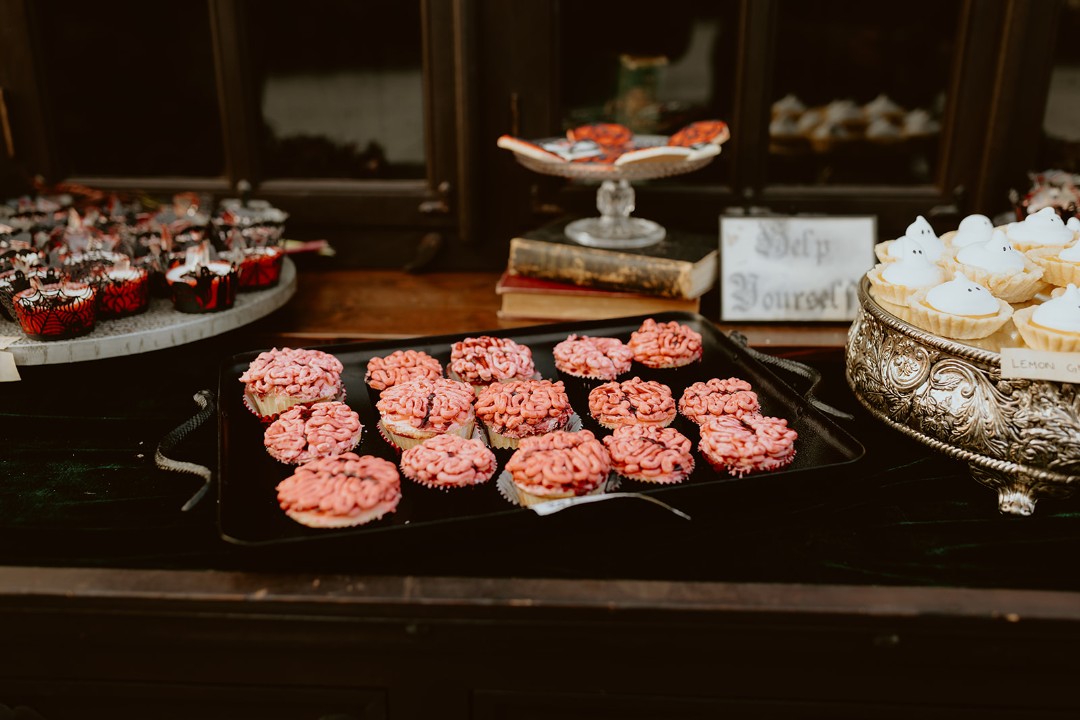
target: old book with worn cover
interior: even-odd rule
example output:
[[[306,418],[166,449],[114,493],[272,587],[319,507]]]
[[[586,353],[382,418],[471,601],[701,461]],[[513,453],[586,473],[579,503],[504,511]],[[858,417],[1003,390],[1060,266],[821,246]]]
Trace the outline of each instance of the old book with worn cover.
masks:
[[[545,279],[588,287],[594,287],[671,298],[694,299],[706,293],[716,283],[718,260],[718,237],[668,230],[668,236],[661,243],[641,249],[615,250],[582,246],[568,239],[563,232],[566,220],[525,233],[511,240],[508,267],[509,274]]]
[[[672,311],[700,312],[700,298],[689,299],[669,298],[578,286],[571,284],[507,274],[502,275],[495,288],[501,299],[501,308],[498,314],[500,318],[560,321],[603,319]]]

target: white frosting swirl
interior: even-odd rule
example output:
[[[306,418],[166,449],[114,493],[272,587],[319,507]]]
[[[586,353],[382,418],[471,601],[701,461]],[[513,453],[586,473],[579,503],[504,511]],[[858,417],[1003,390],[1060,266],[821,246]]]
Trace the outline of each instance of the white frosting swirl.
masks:
[[[906,229],[905,236],[911,238],[921,246],[928,259],[935,263],[944,251],[944,246],[926,219],[921,215]]]
[[[1014,249],[1005,234],[1000,230],[994,230],[988,242],[971,244],[960,249],[955,259],[962,264],[981,268],[992,273],[1007,274],[1015,274],[1023,271],[1026,263],[1024,255]]]
[[[1031,245],[1056,246],[1063,246],[1071,242],[1075,238],[1072,230],[1068,229],[1056,211],[1050,207],[1046,207],[1036,213],[1029,215],[1022,221],[1008,224],[1007,231],[1009,239]]]
[[[867,138],[898,138],[900,135],[900,129],[885,117],[878,117],[869,123],[865,132]]]
[[[1069,284],[1065,292],[1056,298],[1051,299],[1037,306],[1032,316],[1032,322],[1038,325],[1055,330],[1066,332],[1080,333],[1080,291],[1075,284]]]
[[[795,95],[790,93],[773,103],[772,108],[773,113],[786,116],[797,115],[807,110],[804,103]]]
[[[816,109],[811,109],[803,113],[799,118],[797,122],[798,131],[802,134],[809,134],[823,119],[823,111]]]
[[[1076,263],[1080,263],[1080,242],[1077,242],[1062,250],[1058,256],[1062,261]]]
[[[1066,222],[1066,228],[1074,232],[1075,233],[1080,232],[1080,218],[1073,216]]]
[[[928,260],[921,246],[911,238],[903,237],[896,240],[890,247],[890,251],[895,250],[899,258],[896,262],[888,263],[882,271],[882,278],[889,283],[915,288],[928,287],[941,283],[945,277],[940,267]]]
[[[771,136],[778,137],[786,137],[795,136],[800,135],[796,121],[789,115],[780,115],[769,124],[769,132]]]
[[[953,247],[960,248],[977,243],[984,243],[991,239],[994,229],[993,223],[987,216],[979,214],[972,214],[964,218],[960,223],[956,232],[951,241]]]
[[[882,93],[863,106],[863,111],[868,118],[878,118],[884,115],[894,115],[903,112],[901,107],[888,97],[886,94]]]
[[[831,101],[825,108],[824,112],[826,121],[843,122],[861,119],[862,113],[856,105],[853,100],[849,99]]]
[[[935,309],[944,313],[962,316],[983,316],[995,314],[1000,311],[1000,303],[986,288],[970,280],[958,271],[954,279],[932,288],[926,295],[926,302]]]

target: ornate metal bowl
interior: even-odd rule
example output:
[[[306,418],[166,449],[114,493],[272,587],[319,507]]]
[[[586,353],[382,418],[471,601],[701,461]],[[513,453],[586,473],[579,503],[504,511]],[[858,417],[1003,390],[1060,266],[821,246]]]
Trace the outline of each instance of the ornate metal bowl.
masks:
[[[1080,394],[1075,384],[1032,380],[1001,379],[999,353],[938,336],[910,325],[884,309],[869,294],[869,282],[865,278],[859,287],[860,311],[850,329],[846,350],[846,380],[856,396],[873,415],[892,427],[940,451],[968,463],[973,478],[997,491],[1000,512],[1016,515],[1031,515],[1039,497],[1069,497],[1080,485]]]

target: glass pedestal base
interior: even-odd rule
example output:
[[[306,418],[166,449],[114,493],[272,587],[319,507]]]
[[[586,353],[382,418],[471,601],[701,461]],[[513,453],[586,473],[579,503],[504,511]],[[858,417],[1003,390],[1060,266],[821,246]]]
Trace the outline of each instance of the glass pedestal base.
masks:
[[[596,217],[573,221],[566,226],[565,233],[572,240],[582,245],[608,249],[632,249],[650,246],[663,240],[667,234],[664,227],[652,221],[639,218],[618,218]]]

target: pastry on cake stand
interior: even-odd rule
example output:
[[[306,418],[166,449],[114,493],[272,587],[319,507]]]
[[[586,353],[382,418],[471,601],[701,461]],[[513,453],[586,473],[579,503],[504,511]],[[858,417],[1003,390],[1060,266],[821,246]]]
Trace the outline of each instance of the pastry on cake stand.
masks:
[[[667,235],[664,227],[654,221],[630,216],[635,208],[635,194],[631,182],[638,180],[650,180],[683,174],[704,168],[720,153],[720,144],[729,138],[726,125],[718,121],[703,121],[689,126],[671,136],[633,135],[626,144],[615,147],[604,144],[604,136],[597,133],[595,141],[586,130],[601,128],[609,134],[611,125],[584,126],[570,131],[568,137],[526,141],[508,136],[499,137],[499,146],[512,151],[520,164],[534,172],[577,180],[598,181],[597,206],[601,216],[573,221],[566,226],[565,233],[572,240],[582,245],[611,249],[630,249],[646,247],[659,242]]]

